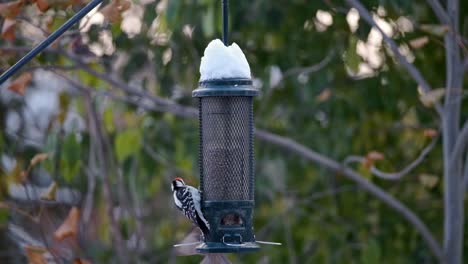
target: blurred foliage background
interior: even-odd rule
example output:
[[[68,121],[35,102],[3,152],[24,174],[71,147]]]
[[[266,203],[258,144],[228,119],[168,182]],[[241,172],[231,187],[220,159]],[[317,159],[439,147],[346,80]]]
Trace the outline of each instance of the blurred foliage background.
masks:
[[[3,201],[0,210],[0,263],[27,263],[21,253],[21,246],[31,244],[8,234],[12,223],[55,248],[56,261],[66,263],[77,257],[99,263],[118,262],[119,249],[116,245],[120,238],[130,263],[199,263],[202,256],[176,257],[171,245],[179,243],[192,229],[191,224],[173,206],[169,181],[176,176],[184,177],[189,184],[198,185],[198,124],[191,107],[198,107],[190,92],[197,87],[200,59],[206,46],[212,39],[221,37],[221,1],[203,0],[134,0],[130,2],[114,1],[73,28],[25,68],[22,77],[27,82],[5,83],[0,91],[0,139],[1,159],[0,196]],[[416,158],[440,127],[438,117],[431,103],[422,101],[416,84],[395,59],[391,51],[383,44],[381,35],[341,1],[278,1],[257,0],[253,1],[230,1],[230,40],[239,44],[249,61],[255,85],[262,93],[255,101],[256,127],[290,138],[340,162],[350,155],[365,155],[373,150],[384,156],[374,163],[383,171],[398,171]],[[258,240],[283,242],[283,246],[262,246],[261,252],[245,255],[229,255],[233,263],[436,263],[435,259],[417,231],[396,212],[343,176],[265,142],[257,142],[255,150],[256,162],[256,192],[255,231]],[[420,69],[432,87],[445,87],[443,31],[426,1],[379,0],[363,2],[374,15],[381,27],[398,43],[401,53]],[[52,0],[20,1],[18,13],[6,14],[13,2],[1,0],[0,68],[4,71],[47,35],[57,28],[83,6],[83,1]],[[403,202],[425,222],[438,241],[442,241],[443,221],[442,148],[439,142],[418,167],[399,181],[386,181],[373,176],[365,164],[353,164],[363,176]],[[81,224],[77,242],[54,243],[51,234],[63,222],[72,206],[81,207]],[[468,32],[468,1],[460,1],[462,43],[466,43]],[[45,194],[53,181],[57,184],[57,197],[48,202],[29,192]],[[30,160],[38,153],[47,153],[47,157],[31,166]],[[461,111],[465,120],[468,116],[468,103]],[[190,108],[177,108],[174,102]]]

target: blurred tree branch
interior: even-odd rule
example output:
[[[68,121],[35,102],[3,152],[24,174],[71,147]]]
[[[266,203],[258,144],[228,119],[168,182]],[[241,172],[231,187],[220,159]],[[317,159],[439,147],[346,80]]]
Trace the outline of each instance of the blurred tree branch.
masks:
[[[459,0],[447,0],[446,8],[448,14],[450,31],[444,35],[446,71],[446,81],[443,122],[442,125],[443,147],[444,171],[444,252],[447,263],[452,263],[457,264],[462,263],[464,230],[464,204],[463,179],[461,162],[453,162],[453,153],[456,146],[460,125],[460,116],[462,96],[461,90],[463,85],[463,77],[464,73],[461,59],[460,48],[458,41],[459,29],[459,13],[460,5]]]
[[[450,23],[448,15],[443,7],[440,3],[439,0],[427,0],[428,3],[431,7],[437,17],[442,24],[444,24],[449,25]]]
[[[424,223],[408,208],[396,199],[379,187],[368,181],[361,175],[349,168],[343,167],[340,163],[311,150],[304,146],[288,138],[273,134],[269,132],[257,129],[255,132],[256,136],[259,140],[267,142],[293,152],[310,161],[314,162],[323,166],[330,170],[343,175],[355,182],[362,188],[382,201],[398,212],[416,228],[421,234],[431,250],[438,259],[442,259],[442,253],[441,248]],[[145,107],[146,110],[162,112],[169,112],[182,117],[196,118],[198,115],[198,110],[192,107],[183,106],[171,101],[168,105],[172,107],[163,107],[157,106],[153,108],[149,107]],[[155,103],[167,100],[155,96],[149,95],[144,91],[134,91],[135,88],[128,86],[127,84],[109,77],[106,77],[105,81],[111,82],[131,94],[143,96],[151,100],[157,98]],[[139,107],[139,101],[125,100],[110,93],[100,94],[115,99],[129,103]],[[82,89],[88,89],[78,82],[68,78],[68,81]],[[101,76],[101,74],[93,70],[88,72],[94,75]],[[87,67],[85,64],[80,67]]]
[[[454,148],[451,155],[450,162],[451,160],[450,166],[456,167],[463,162],[463,154],[466,150],[468,156],[468,121],[466,121],[457,138],[455,142]],[[463,167],[465,172],[461,174],[462,178],[464,178],[463,181],[465,187],[467,180],[468,182],[468,157],[467,155],[466,161]]]
[[[386,34],[373,18],[370,12],[364,7],[360,1],[356,0],[345,0],[349,5],[357,9],[362,18],[369,24],[374,27],[379,31],[383,38],[383,39],[388,45],[394,54],[396,58],[408,72],[421,88],[424,93],[429,93],[432,89],[431,87],[419,70],[404,57],[399,50],[398,46],[395,41]],[[443,112],[442,106],[438,103],[436,103],[435,108],[439,115],[442,116]]]
[[[464,183],[465,189],[464,191],[468,190],[468,152],[467,150],[464,166],[464,174],[463,172],[464,178]]]
[[[384,172],[380,170],[373,165],[370,168],[371,173],[376,176],[383,179],[390,180],[398,180],[406,175],[418,166],[435,147],[439,137],[434,137],[427,147],[423,149],[418,157],[399,172]],[[348,156],[343,163],[346,167],[350,163],[359,162],[357,163],[362,163],[367,158],[360,156]]]
[[[331,50],[321,61],[313,65],[304,67],[298,67],[292,68],[284,72],[280,83],[286,78],[294,75],[303,74],[308,75],[312,73],[317,72],[324,68],[330,63],[333,58],[335,54],[334,50]]]
[[[86,107],[88,112],[89,126],[90,133],[92,140],[91,146],[94,146],[98,163],[100,176],[102,180],[103,197],[104,197],[107,215],[110,223],[110,228],[112,232],[112,239],[117,250],[117,254],[121,263],[128,263],[128,254],[116,219],[114,213],[114,209],[112,195],[112,189],[110,185],[108,167],[108,162],[105,156],[105,152],[102,136],[103,132],[99,118],[89,93],[84,93],[86,103]]]
[[[319,164],[332,171],[343,175],[358,184],[358,186],[370,193],[385,203],[399,213],[417,229],[433,253],[439,260],[443,259],[442,249],[427,227],[416,214],[399,201],[379,187],[370,182],[361,175],[349,168],[343,166],[339,163],[312,150],[298,143],[291,139],[260,130],[256,130],[256,135],[258,139],[278,146],[295,153],[308,160]]]

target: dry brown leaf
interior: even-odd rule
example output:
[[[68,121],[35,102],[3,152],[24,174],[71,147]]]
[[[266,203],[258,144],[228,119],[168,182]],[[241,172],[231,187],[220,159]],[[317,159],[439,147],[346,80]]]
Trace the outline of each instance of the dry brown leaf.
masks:
[[[425,129],[423,132],[424,137],[432,138],[438,135],[438,131],[434,129]]]
[[[58,241],[60,241],[68,237],[76,237],[78,233],[79,220],[80,216],[80,211],[77,207],[73,207],[70,211],[67,217],[60,227],[54,232],[54,238]]]
[[[47,264],[47,262],[43,254],[48,251],[45,248],[36,246],[27,245],[24,249],[26,254],[27,259],[29,264]]]
[[[372,151],[370,152],[365,156],[369,159],[374,161],[383,160],[385,157],[383,153],[376,151]]]
[[[17,179],[16,179],[18,183],[24,183],[28,177],[29,173],[28,171],[22,171],[17,175]]]
[[[435,176],[437,175],[426,174],[422,174],[420,175],[419,176],[419,180],[423,186],[427,187],[427,188],[431,189],[435,187],[439,181],[439,177]]]
[[[363,158],[362,165],[367,169],[368,169],[374,165],[375,161],[382,160],[385,158],[383,153],[376,151],[372,151],[368,153],[364,159]]]
[[[71,5],[80,3],[82,1],[80,0],[34,0],[36,3],[36,5],[41,12],[45,12],[46,11],[50,8],[54,7],[58,9],[64,9]]]
[[[32,158],[30,162],[30,166],[32,167],[36,165],[40,162],[48,158],[48,154],[46,153],[40,153],[38,154],[37,154]]]
[[[53,201],[56,199],[56,193],[57,191],[58,185],[54,180],[51,185],[41,194],[40,199],[46,200]]]
[[[5,18],[15,18],[21,11],[21,9],[24,3],[23,4],[23,0],[16,0],[18,1],[13,1],[4,3],[0,3],[0,16],[4,17]]]
[[[424,93],[420,96],[420,100],[424,106],[429,107],[431,107],[435,105],[445,94],[445,89],[443,88],[436,88],[438,89],[434,89],[426,93]]]
[[[101,9],[100,12],[105,18],[106,19],[112,23],[117,23],[121,21],[122,17],[122,13],[127,10],[131,7],[131,2],[126,0],[113,0],[113,1]]]
[[[316,98],[316,101],[319,102],[324,102],[328,100],[331,96],[332,94],[331,90],[327,88],[328,89],[324,89]]]
[[[32,75],[30,72],[26,72],[24,73],[23,73],[16,79],[12,82],[8,88],[10,90],[20,95],[24,95],[27,86],[30,82],[32,79]]]
[[[93,264],[89,261],[84,259],[79,258],[74,260],[74,264]]]
[[[44,12],[48,10],[49,8],[49,2],[48,4],[47,0],[36,0],[36,5],[38,9],[42,12]]]
[[[362,166],[363,164],[364,168],[369,169],[372,165],[373,167],[374,161],[366,157],[362,160]]]
[[[1,37],[2,39],[11,41],[15,40],[16,36],[16,32],[15,34],[16,28],[16,20],[12,19],[6,18],[3,23],[3,24],[1,32]]]
[[[427,36],[423,36],[423,37],[416,38],[409,41],[409,45],[414,49],[418,49],[423,47],[424,46],[429,42],[429,38]]]
[[[444,36],[448,31],[449,33],[449,28],[447,25],[433,24],[423,24],[425,25],[421,25],[420,28],[421,30],[437,36]]]

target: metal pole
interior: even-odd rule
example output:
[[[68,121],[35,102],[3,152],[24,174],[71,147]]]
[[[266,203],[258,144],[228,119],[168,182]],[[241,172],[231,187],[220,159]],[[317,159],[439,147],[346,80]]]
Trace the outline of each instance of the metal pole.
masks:
[[[229,0],[223,0],[222,3],[222,7],[223,25],[223,42],[225,46],[228,46],[228,14],[229,16],[228,10]]]
[[[92,1],[72,17],[67,21],[58,29],[50,35],[39,44],[35,48],[29,52],[22,58],[0,76],[0,85],[2,84],[14,74],[22,67],[36,56],[51,44],[71,27],[81,19],[87,14],[104,0],[92,0]]]

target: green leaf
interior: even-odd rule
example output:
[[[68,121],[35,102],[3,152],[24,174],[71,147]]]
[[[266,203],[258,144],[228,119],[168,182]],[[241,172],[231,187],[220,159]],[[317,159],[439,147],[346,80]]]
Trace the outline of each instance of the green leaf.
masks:
[[[117,135],[115,142],[115,150],[117,157],[117,159],[121,162],[130,156],[136,154],[140,150],[141,146],[141,132],[136,129],[129,129]]]
[[[9,215],[9,211],[8,208],[0,208],[0,225],[7,224],[8,222]]]
[[[106,108],[103,114],[103,118],[105,129],[110,133],[114,132],[115,130],[114,117],[112,107],[107,107],[109,108]]]
[[[361,263],[364,264],[368,264],[381,263],[380,258],[381,258],[381,254],[379,245],[373,240],[370,240],[369,244],[363,250],[361,257]]]
[[[71,182],[79,172],[81,167],[81,160],[74,161],[66,160],[62,160],[61,162],[61,166],[63,174],[63,176],[66,182]]]
[[[178,16],[181,5],[181,1],[179,0],[170,0],[168,3],[168,5],[166,11],[166,18],[168,23],[171,28],[175,27],[175,25],[178,20]]]
[[[344,57],[345,63],[355,74],[359,71],[359,65],[361,61],[361,59],[357,52],[356,45],[357,47],[358,38],[353,35],[349,37],[349,43],[348,48]]]
[[[70,162],[71,162],[72,165],[81,159],[81,145],[79,141],[78,143],[78,139],[76,134],[69,134],[65,139],[62,144],[63,144],[62,149],[62,154],[63,158]]]

